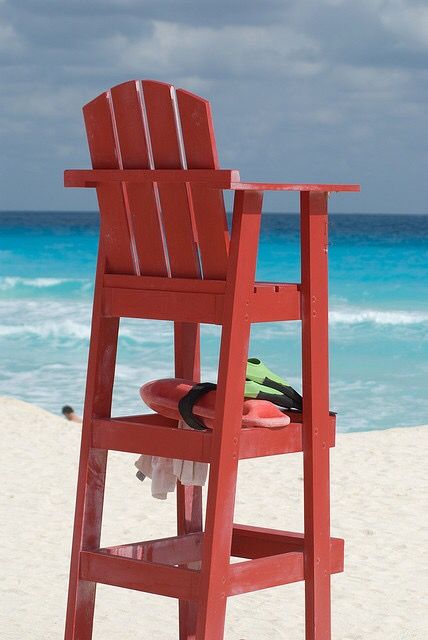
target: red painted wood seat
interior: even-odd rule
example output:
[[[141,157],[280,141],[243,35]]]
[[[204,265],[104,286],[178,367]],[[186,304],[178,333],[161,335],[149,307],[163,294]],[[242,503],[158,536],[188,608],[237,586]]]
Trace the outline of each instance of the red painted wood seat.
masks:
[[[357,191],[356,185],[242,183],[238,171],[219,169],[209,102],[201,97],[156,81],[129,81],[102,94],[83,108],[93,169],[65,171],[65,186],[96,188],[101,217],[100,240],[95,289],[65,636],[66,640],[89,640],[92,636],[95,590],[97,582],[178,598],[180,609],[180,640],[222,640],[227,596],[305,579],[307,640],[330,639],[330,574],[343,570],[343,541],[329,536],[329,448],[334,446],[335,416],[329,415],[328,392],[327,289],[327,197],[329,191]],[[121,317],[148,318],[174,321],[175,377],[199,380],[200,371],[199,324],[206,323],[222,325],[215,424],[212,432],[182,431],[175,422],[157,414],[111,417],[111,407],[119,324]],[[176,537],[100,548],[102,507],[108,449],[206,462],[210,463],[206,519],[202,530],[202,488],[177,485],[178,529]],[[253,322],[302,320],[303,414],[292,414],[292,423],[283,429],[241,428],[243,393],[250,328]],[[233,524],[237,470],[240,459],[297,452],[304,451],[305,530],[303,534]],[[255,271],[263,194],[267,190],[300,191],[302,279],[300,283],[255,283]],[[235,191],[232,228],[229,234],[223,198],[225,188]],[[231,555],[246,561],[231,564]]]

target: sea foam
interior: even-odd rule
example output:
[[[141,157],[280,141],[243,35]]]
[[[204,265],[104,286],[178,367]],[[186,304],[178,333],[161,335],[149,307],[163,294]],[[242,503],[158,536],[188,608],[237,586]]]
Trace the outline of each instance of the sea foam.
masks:
[[[345,309],[334,309],[329,312],[329,320],[331,324],[352,324],[371,323],[381,325],[407,325],[420,324],[428,322],[428,314],[415,311],[379,310],[375,309],[355,308],[349,308]]]

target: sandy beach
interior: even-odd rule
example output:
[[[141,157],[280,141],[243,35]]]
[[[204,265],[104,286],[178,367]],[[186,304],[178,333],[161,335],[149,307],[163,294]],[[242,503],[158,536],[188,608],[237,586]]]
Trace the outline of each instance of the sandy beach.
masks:
[[[338,640],[424,640],[427,636],[426,598],[428,591],[427,475],[425,454],[428,437],[428,426],[338,435],[336,448],[332,452],[332,534],[345,538],[345,573],[333,576],[333,639]],[[48,640],[62,637],[63,632],[80,434],[80,426],[24,402],[9,398],[0,398],[0,410],[3,441],[1,460],[1,541],[0,624],[2,640]],[[241,462],[235,522],[302,531],[302,461],[300,453]],[[135,477],[134,462],[137,456],[112,452],[110,456],[102,543],[107,545],[175,535],[175,498],[158,501],[151,498],[149,482],[140,483]],[[177,636],[177,602],[171,599],[99,585],[93,639],[126,640],[155,637],[159,640],[175,640]],[[303,640],[303,584],[294,584],[229,599],[225,638],[232,640],[288,639]]]

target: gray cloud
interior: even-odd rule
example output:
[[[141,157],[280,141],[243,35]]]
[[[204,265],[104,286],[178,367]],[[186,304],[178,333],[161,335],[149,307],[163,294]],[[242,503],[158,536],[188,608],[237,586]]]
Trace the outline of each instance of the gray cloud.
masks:
[[[3,94],[0,106],[0,129],[3,150],[0,183],[4,208],[94,208],[93,195],[62,190],[61,181],[62,168],[88,165],[85,137],[81,119],[81,106],[106,88],[132,77],[149,77],[172,82],[208,97],[212,102],[222,165],[239,168],[244,177],[276,180],[361,181],[365,191],[359,196],[344,196],[332,202],[335,210],[387,211],[427,211],[418,187],[426,173],[425,113],[427,98],[428,7],[424,3],[408,0],[277,0],[239,2],[220,0],[216,3],[163,1],[75,0],[62,3],[55,0],[5,0],[0,3],[0,60]],[[276,209],[295,208],[295,202],[272,199],[268,204]]]

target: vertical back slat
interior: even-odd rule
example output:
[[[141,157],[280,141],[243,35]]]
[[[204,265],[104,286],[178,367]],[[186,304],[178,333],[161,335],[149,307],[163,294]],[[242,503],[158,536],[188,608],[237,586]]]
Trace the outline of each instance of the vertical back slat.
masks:
[[[200,277],[200,268],[195,235],[192,220],[191,203],[189,199],[186,185],[165,185],[159,185],[159,192],[163,224],[168,253],[171,275],[179,277]],[[183,167],[179,136],[177,130],[176,119],[172,97],[172,87],[168,84],[151,81],[142,81],[145,106],[154,164],[155,169],[178,169]]]
[[[229,238],[226,215],[222,191],[205,188],[201,186],[191,186],[191,192],[203,273],[204,278],[222,279],[226,277],[228,254]],[[178,88],[177,95],[183,140],[188,169],[218,169],[219,165],[214,133],[210,106],[209,102],[189,92]]]
[[[125,203],[121,183],[98,185],[97,193],[101,217],[101,224],[100,241],[103,245],[106,258],[106,271],[132,275],[135,271],[131,247],[131,239],[129,231]],[[108,93],[104,93],[88,104],[83,109],[92,165],[94,169],[115,169],[120,167],[119,157],[111,114]]]
[[[153,184],[138,184],[127,183],[125,189],[125,196],[128,208],[128,212],[132,226],[140,271],[141,275],[166,276],[167,272],[158,207]],[[141,101],[138,91],[138,85],[136,81],[130,81],[114,87],[111,91],[112,105],[120,152],[122,168],[127,169],[150,169],[149,148],[146,134]]]

